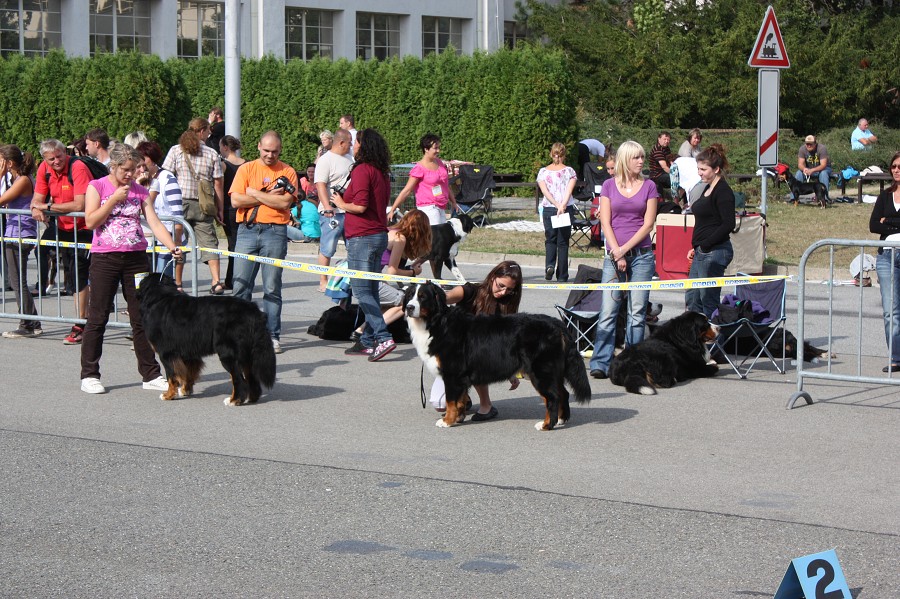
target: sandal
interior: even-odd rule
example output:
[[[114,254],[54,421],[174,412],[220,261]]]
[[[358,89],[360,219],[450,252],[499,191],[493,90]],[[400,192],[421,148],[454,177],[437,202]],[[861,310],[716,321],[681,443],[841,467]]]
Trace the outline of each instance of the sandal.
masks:
[[[224,286],[219,280],[211,286],[210,290],[210,294],[215,295],[223,295],[225,290]]]

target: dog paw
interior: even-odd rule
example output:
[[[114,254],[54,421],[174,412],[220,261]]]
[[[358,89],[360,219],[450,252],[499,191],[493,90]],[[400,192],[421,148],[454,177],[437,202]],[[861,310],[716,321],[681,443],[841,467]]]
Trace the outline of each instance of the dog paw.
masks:
[[[240,402],[236,400],[229,396],[224,399],[224,404],[227,406],[235,406],[239,405]]]
[[[177,394],[176,392],[178,398],[184,398],[188,396],[188,395],[183,388],[179,387],[177,390]]]
[[[452,425],[447,424],[443,419],[440,419],[436,421],[435,426],[436,426],[440,428],[448,428]]]
[[[163,393],[159,395],[160,400],[165,401],[171,400],[173,398],[167,398],[165,393]]]
[[[536,430],[540,431],[549,430],[549,429],[545,427],[545,424],[543,420],[535,423],[535,426]]]
[[[557,423],[556,427],[564,427],[567,421],[564,419],[562,419],[560,418]]]

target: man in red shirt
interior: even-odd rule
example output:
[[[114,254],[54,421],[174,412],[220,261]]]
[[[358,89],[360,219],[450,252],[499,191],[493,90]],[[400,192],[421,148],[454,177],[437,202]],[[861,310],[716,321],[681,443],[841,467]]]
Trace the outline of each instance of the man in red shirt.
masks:
[[[68,242],[91,243],[92,236],[83,219],[57,215],[75,212],[83,212],[85,208],[85,192],[92,177],[87,166],[77,161],[71,161],[62,142],[53,138],[41,142],[40,151],[43,161],[37,169],[34,193],[31,205],[32,215],[36,220],[49,224],[43,238]],[[58,248],[60,260],[75,279],[77,317],[86,318],[89,291],[88,282],[90,262],[88,249]],[[70,333],[63,341],[68,345],[81,344],[83,325],[74,325]],[[39,252],[39,261],[46,258],[46,252]]]

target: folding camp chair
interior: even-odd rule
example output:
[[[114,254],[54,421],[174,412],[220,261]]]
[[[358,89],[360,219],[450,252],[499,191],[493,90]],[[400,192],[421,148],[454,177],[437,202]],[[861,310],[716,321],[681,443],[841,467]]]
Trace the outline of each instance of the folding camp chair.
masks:
[[[776,369],[780,374],[784,374],[786,359],[785,351],[786,293],[786,279],[753,284],[736,286],[735,301],[745,301],[756,302],[763,310],[768,311],[768,316],[757,322],[747,318],[742,318],[732,323],[720,324],[721,333],[714,345],[741,379],[745,379],[763,355]],[[739,362],[727,354],[728,347],[735,349],[739,339],[752,340],[752,350]],[[781,338],[781,353],[780,362],[767,346],[780,332]]]
[[[583,354],[592,351],[596,329],[599,318],[602,296],[602,291],[573,290],[569,294],[565,306],[555,305],[560,317],[576,344],[578,351]],[[575,283],[598,283],[602,281],[602,269],[580,264],[575,277]]]
[[[603,164],[596,162],[588,162],[584,168],[584,183],[580,188],[582,193],[576,196],[576,214],[572,224],[572,232],[570,240],[571,246],[584,251],[594,244],[602,246],[602,234],[595,234],[599,229],[599,218],[591,218],[592,210],[598,205],[602,183],[610,177]]]
[[[456,196],[457,204],[461,213],[470,216],[478,227],[483,227],[490,224],[489,217],[493,192],[495,187],[493,166],[487,165],[470,165],[465,164],[459,166],[459,179],[460,189]]]

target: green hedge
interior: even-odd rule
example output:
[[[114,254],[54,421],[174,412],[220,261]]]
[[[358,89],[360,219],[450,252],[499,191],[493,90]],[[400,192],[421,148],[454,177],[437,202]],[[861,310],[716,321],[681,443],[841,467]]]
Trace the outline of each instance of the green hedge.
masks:
[[[340,114],[354,113],[357,129],[374,127],[387,138],[395,163],[419,160],[418,139],[428,131],[441,135],[443,157],[493,164],[498,172],[520,172],[530,177],[549,160],[549,145],[558,140],[572,147],[577,131],[573,84],[562,53],[532,46],[521,50],[461,56],[449,52],[421,60],[410,57],[385,61],[282,61],[272,58],[242,62],[242,137],[247,158],[257,157],[256,140],[268,129],[278,130],[284,138],[284,159],[300,169],[314,157],[320,129],[336,129]],[[158,57],[133,53],[105,54],[92,58],[68,58],[56,51],[45,58],[27,59],[17,56],[0,60],[0,74],[4,83],[0,93],[0,127],[4,142],[35,150],[40,139],[54,136],[66,142],[95,127],[104,127],[115,139],[139,128],[165,147],[175,142],[192,116],[206,116],[212,105],[224,106],[224,60],[211,58],[188,62],[174,59],[163,63]]]

